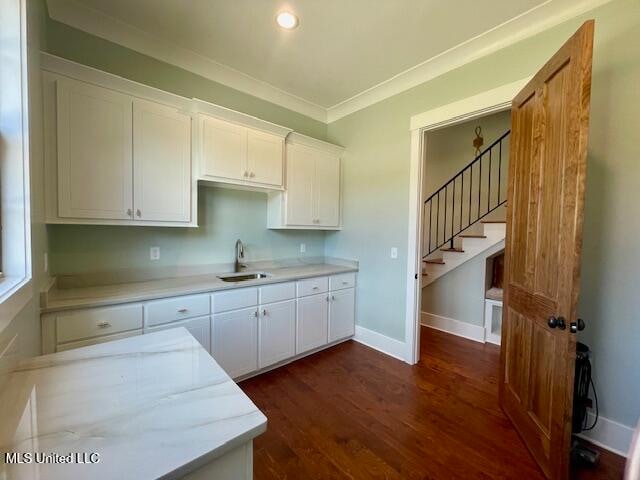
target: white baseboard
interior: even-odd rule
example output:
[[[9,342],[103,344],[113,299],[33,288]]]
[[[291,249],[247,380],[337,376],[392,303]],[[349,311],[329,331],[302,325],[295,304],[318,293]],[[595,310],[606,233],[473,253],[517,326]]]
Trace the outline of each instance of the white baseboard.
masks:
[[[400,360],[405,361],[406,345],[405,343],[361,326],[356,325],[354,340],[360,343],[370,347],[390,356]]]
[[[627,458],[630,447],[634,430],[633,428],[601,416],[600,416],[596,425],[593,430],[587,431],[576,435],[600,447]],[[590,412],[588,415],[588,425],[592,424],[596,416]]]
[[[485,339],[485,331],[483,326],[474,325],[454,319],[425,312],[421,312],[421,324],[428,327],[478,342],[484,343]]]

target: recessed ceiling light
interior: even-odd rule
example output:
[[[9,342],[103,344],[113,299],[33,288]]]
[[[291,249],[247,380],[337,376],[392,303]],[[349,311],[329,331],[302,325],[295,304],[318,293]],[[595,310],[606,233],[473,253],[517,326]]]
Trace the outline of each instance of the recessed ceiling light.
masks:
[[[280,27],[285,28],[283,29],[291,30],[297,27],[299,22],[297,16],[290,12],[280,12],[276,17],[276,21]]]

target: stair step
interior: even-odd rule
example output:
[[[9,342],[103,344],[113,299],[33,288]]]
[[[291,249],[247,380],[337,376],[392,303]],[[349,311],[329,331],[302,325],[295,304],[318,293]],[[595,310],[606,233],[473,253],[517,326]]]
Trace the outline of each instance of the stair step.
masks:
[[[499,220],[482,220],[481,223],[486,224],[506,224],[506,220],[503,221]]]
[[[444,265],[445,263],[443,259],[433,259],[429,260],[422,260],[426,263],[429,264],[433,264]]]
[[[485,235],[464,234],[463,234],[459,235],[460,238],[477,238],[484,239],[488,237]]]
[[[455,248],[445,248],[439,249],[444,252],[449,252],[464,253],[464,251],[463,249],[454,247]]]

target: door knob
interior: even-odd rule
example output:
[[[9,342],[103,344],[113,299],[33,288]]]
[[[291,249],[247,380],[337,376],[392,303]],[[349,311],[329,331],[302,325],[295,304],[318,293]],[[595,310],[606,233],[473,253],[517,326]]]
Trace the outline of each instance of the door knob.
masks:
[[[580,318],[579,319],[578,317],[577,322],[571,322],[570,327],[570,331],[573,333],[577,333],[577,331],[581,331],[584,330],[585,326],[585,322]]]
[[[564,317],[560,317],[550,316],[548,320],[548,326],[551,328],[558,328],[562,330],[566,329],[566,322]]]

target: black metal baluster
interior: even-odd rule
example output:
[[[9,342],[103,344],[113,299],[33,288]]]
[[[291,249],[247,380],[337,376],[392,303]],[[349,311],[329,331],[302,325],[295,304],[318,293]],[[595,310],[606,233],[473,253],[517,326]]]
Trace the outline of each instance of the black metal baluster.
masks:
[[[487,210],[487,214],[490,210],[491,186],[492,161],[492,149],[490,149],[489,152],[489,161],[488,182],[488,193]]]
[[[462,224],[463,208],[463,204],[464,184],[464,169],[461,175],[461,191],[460,196],[461,194],[460,207],[460,217],[459,228],[459,232],[462,231]]]
[[[447,218],[448,192],[448,185],[449,184],[445,185],[445,191],[444,212],[443,233],[443,241],[442,243],[444,244],[446,240]]]
[[[500,205],[501,191],[501,170],[502,150],[502,138],[499,143],[499,163],[498,184],[498,206]]]
[[[439,241],[439,219],[440,213],[439,215],[440,207],[440,189],[437,194],[437,198],[438,202],[437,207],[436,230],[436,240],[435,244],[436,246],[434,249],[436,248]]]
[[[478,198],[477,221],[480,217],[481,196],[481,191],[482,171],[482,154],[479,158],[479,178],[478,182],[479,182],[478,194]]]
[[[471,225],[471,210],[472,200],[471,202],[472,195],[473,175],[473,164],[471,164],[470,167],[470,172],[469,193],[469,204],[468,219],[468,223],[467,227]]]
[[[432,199],[429,199],[429,224],[428,233],[429,237],[428,246],[428,254],[431,253],[431,249],[432,225]]]

